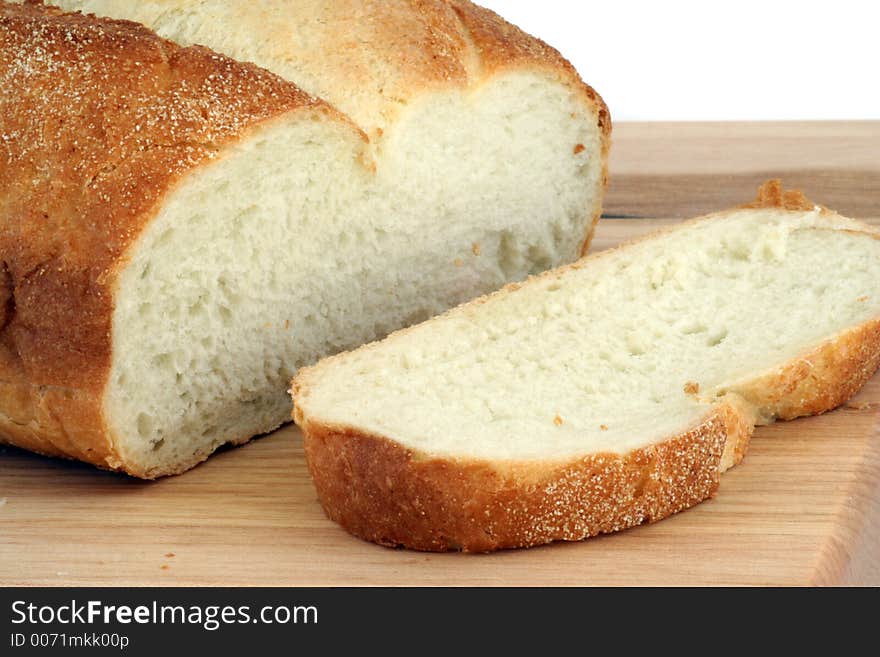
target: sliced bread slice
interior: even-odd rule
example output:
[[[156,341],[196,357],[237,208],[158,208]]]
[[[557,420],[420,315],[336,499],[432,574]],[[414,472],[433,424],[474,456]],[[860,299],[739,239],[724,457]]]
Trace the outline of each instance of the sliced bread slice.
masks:
[[[698,219],[515,285],[376,343],[303,369],[293,381],[294,417],[303,430],[308,463],[326,513],[355,535],[383,544],[426,550],[486,551],[578,539],[664,518],[714,495],[722,472],[742,459],[755,424],[824,412],[844,402],[866,382],[880,363],[880,241],[877,230],[812,204],[774,181],[763,186],[757,203]]]

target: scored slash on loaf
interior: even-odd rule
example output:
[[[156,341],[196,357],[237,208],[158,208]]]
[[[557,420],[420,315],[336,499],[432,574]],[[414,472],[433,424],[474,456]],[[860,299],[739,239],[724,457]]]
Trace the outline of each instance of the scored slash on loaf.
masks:
[[[294,417],[302,429],[309,468],[327,514],[357,536],[386,545],[432,550],[486,551],[583,538],[661,519],[715,495],[722,473],[742,460],[755,424],[825,412],[843,403],[869,379],[880,363],[880,235],[875,229],[817,206],[773,181],[763,186],[755,204],[697,219],[514,285],[376,343],[305,368],[293,379]]]

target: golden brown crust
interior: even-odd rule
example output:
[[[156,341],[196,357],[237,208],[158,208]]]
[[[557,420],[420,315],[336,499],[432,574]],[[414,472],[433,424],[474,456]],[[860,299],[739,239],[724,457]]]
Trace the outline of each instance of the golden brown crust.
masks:
[[[684,434],[625,455],[597,454],[560,463],[502,462],[445,459],[419,454],[385,438],[362,433],[350,428],[327,427],[297,418],[303,429],[306,458],[322,504],[328,516],[356,536],[387,546],[405,546],[416,550],[482,552],[508,548],[529,547],[562,540],[572,541],[659,520],[692,506],[713,495],[719,485],[721,460],[727,438],[726,410],[720,405],[695,427]]]
[[[776,419],[789,420],[804,416],[820,414],[836,408],[856,394],[880,367],[880,319],[875,319],[849,329],[771,372],[752,378],[745,382],[726,386],[724,390],[736,393],[756,409],[759,423]]]
[[[721,407],[721,416],[725,424],[727,437],[724,451],[719,468],[722,474],[739,463],[745,458],[756,424],[757,414],[754,408],[740,396],[731,393],[723,396],[723,403]]]
[[[480,85],[501,70],[541,69],[587,96],[598,111],[604,132],[610,130],[608,111],[600,96],[582,82],[573,67],[553,48],[507,22],[493,12],[465,0],[327,0],[307,3],[300,0],[276,0],[264,3],[231,3],[224,0],[208,0],[195,6],[188,0],[158,0],[148,3],[131,3],[112,0],[58,0],[62,6],[133,20],[155,28],[172,41],[203,43],[234,58],[247,51],[249,59],[329,101],[353,118],[371,138],[394,121],[400,108],[422,93],[453,87],[464,88]],[[168,19],[176,15],[195,17],[182,25]],[[260,33],[260,44],[254,44],[253,33]]]
[[[791,211],[809,211],[818,207],[799,190],[785,190],[780,179],[771,179],[760,186],[755,200],[740,207],[747,209],[768,209],[773,208]]]
[[[607,155],[612,127],[610,112],[602,97],[581,79],[574,67],[557,50],[506,21],[494,12],[464,0],[450,0],[450,4],[460,19],[472,45],[477,51],[483,77],[510,69],[531,67],[547,71],[588,99],[589,104],[596,108],[600,128],[604,137],[603,146]]]
[[[136,24],[69,14],[38,4],[14,5],[0,4],[0,126],[0,260],[3,266],[3,319],[0,330],[0,440],[48,454],[78,458],[104,467],[125,469],[101,416],[101,400],[110,362],[115,277],[125,254],[176,182],[262,122],[294,109],[326,107],[293,85],[251,65],[240,64],[200,47],[180,48]]]

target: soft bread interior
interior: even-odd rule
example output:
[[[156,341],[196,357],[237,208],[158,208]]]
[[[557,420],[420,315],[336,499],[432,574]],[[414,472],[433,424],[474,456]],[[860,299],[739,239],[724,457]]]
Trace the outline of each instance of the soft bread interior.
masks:
[[[880,315],[880,240],[854,222],[817,211],[796,213],[771,210],[741,210],[688,224],[678,229],[534,279],[516,291],[502,292],[365,348],[333,358],[303,372],[295,382],[297,413],[302,422],[357,430],[390,438],[418,453],[445,457],[499,460],[565,459],[600,452],[624,453],[682,433],[699,421],[728,383],[763,374],[844,330]]]
[[[510,73],[467,92],[433,94],[413,103],[374,153],[357,132],[342,121],[300,113],[257,130],[252,137],[223,150],[214,161],[183,179],[137,242],[119,276],[113,323],[113,360],[105,404],[105,416],[123,457],[147,476],[180,471],[206,457],[220,445],[272,430],[290,417],[288,383],[297,368],[330,354],[373,340],[511,281],[576,258],[591,224],[590,209],[598,206],[603,181],[598,119],[567,88],[539,74]]]

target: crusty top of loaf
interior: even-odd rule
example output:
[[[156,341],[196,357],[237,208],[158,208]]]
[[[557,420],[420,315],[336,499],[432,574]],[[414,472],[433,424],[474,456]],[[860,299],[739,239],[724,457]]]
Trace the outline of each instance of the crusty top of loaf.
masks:
[[[42,384],[96,390],[102,386],[108,362],[114,266],[157,209],[162,197],[183,173],[215,156],[223,144],[235,139],[257,124],[291,110],[307,108],[336,112],[283,79],[249,64],[242,64],[201,47],[181,48],[132,22],[90,18],[31,3],[22,5],[2,3],[0,9],[0,178],[0,252],[4,255],[0,275],[0,367],[7,377]]]
[[[508,68],[521,67],[525,64],[555,72],[559,78],[577,86],[596,105],[600,126],[607,140],[611,130],[611,122],[609,110],[599,95],[581,80],[576,70],[559,52],[542,41],[524,32],[517,27],[507,22],[495,13],[465,0],[450,0],[449,4],[453,7],[470,36],[470,41],[480,58],[483,75]]]
[[[258,2],[229,2],[225,0],[204,0],[196,6],[189,0],[153,0],[144,3],[127,0],[57,0],[64,8],[132,19],[150,26],[163,36],[181,44],[202,43],[228,55],[263,66],[324,99],[351,117],[374,139],[396,120],[399,110],[427,91],[476,86],[504,69],[543,70],[595,103],[606,136],[611,127],[607,108],[596,93],[581,81],[573,67],[553,48],[503,20],[493,12],[465,0],[262,0]]]

